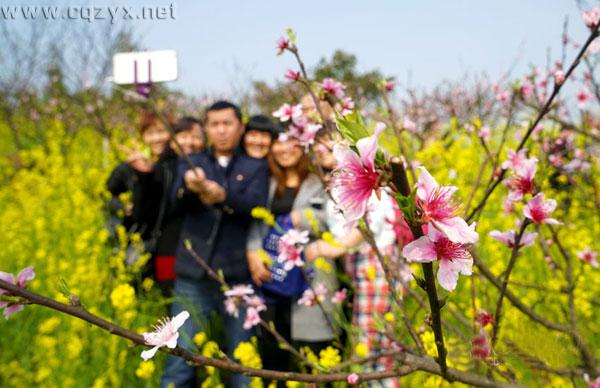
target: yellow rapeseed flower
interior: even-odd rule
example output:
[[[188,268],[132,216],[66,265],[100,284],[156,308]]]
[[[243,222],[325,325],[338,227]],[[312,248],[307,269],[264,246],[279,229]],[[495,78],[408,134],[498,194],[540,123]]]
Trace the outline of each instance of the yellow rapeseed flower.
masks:
[[[254,218],[262,220],[264,223],[270,226],[274,226],[275,224],[275,218],[273,214],[267,209],[263,207],[256,207],[251,210],[251,216]]]
[[[363,358],[368,356],[368,348],[366,344],[361,342],[357,344],[356,343],[354,351],[357,357]]]
[[[341,361],[341,357],[338,350],[330,346],[327,347],[327,348],[320,351],[319,356],[320,356],[319,363],[322,366],[326,368],[331,368],[337,366]]]
[[[138,378],[146,380],[150,379],[153,375],[155,371],[156,368],[154,362],[150,360],[148,361],[141,362],[135,372],[135,374]]]
[[[332,270],[332,266],[327,260],[322,257],[318,257],[315,261],[314,263],[315,267],[316,268],[326,273],[330,273]]]
[[[135,304],[135,290],[131,285],[127,284],[121,284],[112,291],[110,295],[111,304],[118,310],[125,310],[133,308]]]
[[[195,344],[198,348],[202,347],[202,346],[205,342],[207,338],[206,334],[202,331],[197,333],[196,334],[193,339],[193,340]]]

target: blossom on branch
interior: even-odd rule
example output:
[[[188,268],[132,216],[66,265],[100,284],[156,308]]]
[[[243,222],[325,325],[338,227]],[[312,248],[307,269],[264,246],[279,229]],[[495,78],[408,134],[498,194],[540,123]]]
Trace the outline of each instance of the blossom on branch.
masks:
[[[155,326],[155,331],[148,333],[143,333],[144,340],[147,345],[153,346],[154,347],[141,353],[141,357],[146,361],[153,357],[159,348],[165,346],[173,350],[177,345],[177,341],[179,337],[178,329],[183,325],[190,315],[188,311],[183,311],[172,319],[166,318],[160,321],[158,325]]]
[[[0,280],[10,283],[17,286],[21,288],[25,288],[27,283],[35,278],[33,267],[29,266],[20,271],[17,277],[16,282],[13,273],[0,272]],[[0,300],[0,309],[4,309],[3,314],[6,320],[11,316],[23,310],[24,306],[22,304],[14,303],[9,302]],[[0,288],[0,295],[11,295],[9,291]]]
[[[344,289],[335,292],[331,299],[331,302],[334,304],[339,304],[343,302],[346,298],[347,294],[347,290],[346,288],[342,288]]]
[[[582,13],[582,16],[587,27],[591,28],[589,29],[594,29],[600,22],[600,8],[594,8],[589,10]]]
[[[341,211],[346,221],[345,230],[350,230],[365,213],[371,193],[379,187],[380,172],[375,169],[375,158],[378,147],[378,136],[384,128],[377,126],[373,135],[356,141],[357,153],[346,144],[338,143],[334,145],[333,154],[337,162],[337,167],[333,173],[333,178],[330,187],[332,196]]]
[[[300,73],[299,71],[295,71],[291,69],[287,69],[287,70],[284,76],[287,79],[291,81],[298,81],[300,78]]]
[[[577,257],[581,260],[588,263],[589,264],[594,268],[598,268],[599,267],[599,263],[596,259],[598,255],[598,253],[594,251],[592,251],[590,247],[586,247],[584,250],[577,252]]]
[[[247,330],[259,324],[260,322],[260,317],[259,313],[266,310],[266,306],[263,299],[258,296],[247,297],[247,295],[244,299],[247,307],[246,312],[246,317],[243,326],[244,329]]]
[[[277,55],[281,55],[285,50],[291,47],[290,45],[290,41],[284,37],[283,36],[279,38],[276,44],[278,50]]]
[[[456,215],[458,206],[454,202],[452,197],[457,188],[454,186],[440,186],[424,167],[420,167],[421,172],[418,179],[417,186],[417,202],[423,214],[422,219],[423,223],[428,223],[445,235],[449,240],[455,243],[466,244],[473,244],[477,242],[479,238],[478,234],[460,217]]]
[[[322,282],[314,286],[314,290],[310,288],[304,291],[303,295],[297,302],[299,305],[303,305],[309,307],[316,305],[316,304],[324,301],[324,297],[327,293],[327,289]]]
[[[355,106],[355,104],[353,100],[349,97],[346,97],[341,100],[341,103],[336,104],[336,108],[340,113],[343,117],[344,116],[351,114]]]
[[[523,210],[523,214],[532,221],[537,224],[544,223],[552,225],[559,225],[562,223],[557,220],[553,218],[549,218],[549,216],[555,209],[557,205],[556,200],[550,199],[544,202],[544,194],[539,192],[536,196],[529,201]]]
[[[292,105],[285,103],[277,110],[272,113],[273,116],[277,118],[282,122],[286,122],[290,120],[293,120],[302,116],[302,108],[300,104],[296,105]]]
[[[520,168],[527,159],[527,149],[523,149],[517,152],[509,150],[507,156],[508,159],[501,164],[502,169],[513,169],[515,170]]]
[[[345,90],[346,86],[342,83],[332,78],[325,78],[320,85],[323,92],[333,95],[342,100],[345,96]]]
[[[289,271],[296,267],[302,267],[304,264],[301,254],[304,247],[301,247],[309,242],[308,231],[299,231],[295,229],[290,229],[280,238],[278,247],[279,253],[277,259],[280,262],[284,263],[284,270]]]
[[[452,292],[456,287],[458,279],[460,273],[467,276],[472,274],[473,259],[468,249],[469,245],[453,242],[429,224],[427,236],[423,236],[405,246],[402,251],[402,255],[410,262],[428,263],[438,260],[440,261],[437,278],[442,288]]]
[[[536,158],[529,158],[531,159],[526,159],[520,163],[519,167],[514,169],[514,174],[504,183],[510,191],[508,197],[508,199],[514,202],[520,201],[525,194],[532,194],[534,190],[534,178],[536,173],[537,163],[538,162]]]
[[[497,230],[494,230],[489,233],[489,236],[496,240],[504,243],[507,247],[512,248],[515,246],[516,233],[513,229],[505,232],[501,232]],[[521,238],[519,242],[519,247],[523,247],[532,245],[535,240],[537,233],[533,232],[525,232]]]
[[[472,346],[472,354],[474,358],[481,360],[485,360],[491,353],[490,345],[489,344],[486,331],[482,328],[479,335],[473,338],[471,342]]]

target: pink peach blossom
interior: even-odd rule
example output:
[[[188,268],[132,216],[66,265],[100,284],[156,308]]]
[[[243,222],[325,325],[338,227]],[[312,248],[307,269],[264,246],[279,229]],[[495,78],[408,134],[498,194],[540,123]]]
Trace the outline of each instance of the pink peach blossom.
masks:
[[[544,223],[554,225],[559,225],[562,223],[557,220],[553,218],[549,218],[549,216],[555,209],[557,205],[556,200],[550,199],[544,202],[544,194],[539,192],[536,196],[531,199],[523,209],[523,213],[526,217],[532,221],[537,224]]]
[[[239,298],[231,297],[230,298],[226,298],[224,301],[225,310],[227,314],[236,318],[239,316]]]
[[[153,357],[159,348],[165,346],[172,349],[176,347],[179,336],[178,330],[183,325],[190,315],[188,311],[181,311],[178,315],[171,319],[166,318],[160,321],[158,325],[155,326],[155,331],[148,333],[143,333],[144,340],[147,345],[153,346],[154,347],[141,353],[141,357],[146,361]]]
[[[585,109],[587,105],[587,103],[592,97],[592,96],[588,90],[584,88],[584,89],[579,90],[576,94],[577,101],[577,105],[579,109]]]
[[[287,69],[287,70],[284,76],[287,79],[291,81],[298,81],[300,78],[300,73],[299,71],[295,71],[291,69]]]
[[[347,380],[348,384],[350,384],[354,385],[358,383],[359,379],[359,378],[358,374],[354,373],[352,373],[348,375]]]
[[[297,302],[299,305],[303,305],[309,307],[313,306],[322,301],[327,292],[327,288],[322,283],[318,283],[314,289],[309,288],[305,290],[302,296]]]
[[[357,141],[356,146],[358,153],[353,150],[346,144],[338,143],[334,145],[333,154],[337,162],[337,167],[333,173],[333,178],[330,187],[332,196],[342,212],[346,222],[347,230],[351,229],[365,213],[371,193],[379,187],[380,172],[376,170],[375,159],[378,146],[378,136],[384,128],[377,126],[373,135]]]
[[[323,91],[328,94],[335,95],[337,98],[342,99],[345,97],[345,90],[346,86],[340,82],[332,78],[325,78],[320,86]]]
[[[508,248],[513,248],[515,244],[516,234],[515,230],[510,230],[505,232],[501,232],[496,230],[494,230],[489,233],[489,236],[496,240],[504,243]],[[519,243],[519,247],[523,247],[532,245],[535,240],[537,233],[533,232],[525,232],[522,237]]]
[[[526,159],[527,161],[527,149],[523,149],[517,152],[509,150],[507,156],[507,160],[501,164],[502,169],[516,169],[520,168],[523,164]]]
[[[589,10],[582,13],[582,16],[587,27],[591,28],[589,29],[594,29],[600,22],[600,8],[594,8]]]
[[[351,114],[355,106],[355,104],[353,100],[349,97],[346,97],[341,100],[341,103],[336,104],[336,108],[340,113],[343,117],[344,116]]]
[[[331,302],[335,304],[339,304],[343,302],[346,298],[347,294],[347,290],[346,288],[342,288],[344,289],[335,292],[331,299]]]
[[[246,295],[250,295],[254,293],[254,290],[251,285],[244,284],[240,284],[234,286],[230,289],[224,292],[225,296],[230,297],[242,297]]]
[[[482,328],[479,335],[473,338],[471,342],[472,346],[472,354],[476,359],[485,360],[491,353],[490,345],[489,344],[486,331]]]
[[[256,308],[252,307],[248,307],[246,310],[246,315],[245,320],[243,324],[243,329],[248,330],[255,326],[259,324],[261,320],[259,312],[260,311]]]
[[[565,80],[565,75],[563,71],[559,70],[558,70],[554,72],[554,78],[555,82],[557,85],[561,85]]]
[[[20,271],[17,277],[16,282],[13,273],[0,272],[0,280],[10,283],[17,286],[21,288],[26,288],[26,284],[35,278],[33,267],[29,266]],[[8,320],[10,316],[11,316],[23,310],[24,306],[18,303],[13,303],[6,301],[0,301],[0,309],[4,309],[3,316]],[[10,292],[4,289],[0,288],[0,295],[11,295]]]
[[[471,228],[467,224],[462,218],[457,216],[457,206],[453,201],[452,197],[457,188],[454,186],[440,186],[424,167],[420,167],[421,172],[417,182],[417,198],[418,204],[423,213],[422,220],[425,223],[429,223],[445,235],[451,241],[455,243],[469,244],[473,244],[477,242],[479,238],[478,234]]]
[[[509,179],[505,181],[505,185],[509,188],[510,192],[508,196],[509,200],[516,202],[521,200],[525,194],[529,194],[533,193],[534,187],[534,181],[537,165],[537,158],[531,158],[523,161],[519,167],[513,170],[514,172]]]
[[[577,252],[577,257],[583,261],[588,263],[589,264],[594,268],[598,268],[599,267],[599,263],[596,259],[598,255],[598,253],[594,251],[592,251],[590,247],[586,247],[584,250]]]
[[[284,51],[290,47],[290,41],[284,37],[283,36],[279,38],[276,44],[278,50],[277,55],[281,55]]]
[[[304,265],[304,261],[301,255],[302,249],[302,245],[307,244],[309,240],[308,235],[309,231],[299,231],[294,229],[290,229],[279,239],[279,252],[277,260],[282,263],[284,263],[284,270],[289,271],[295,267],[301,267]]]
[[[479,326],[484,327],[488,325],[489,324],[493,324],[494,320],[493,315],[489,313],[488,313],[484,310],[479,310],[476,315],[476,322]]]
[[[432,262],[436,260],[440,261],[437,277],[440,286],[449,291],[453,291],[456,287],[458,279],[460,273],[467,276],[471,276],[472,270],[473,260],[466,244],[452,242],[434,227],[429,224],[427,236],[423,236],[405,246],[402,251],[402,255],[410,262],[418,262],[423,263]]]
[[[301,116],[302,116],[302,108],[300,104],[296,105],[291,105],[286,103],[282,105],[279,109],[273,112],[272,115],[277,118],[282,122],[286,122],[290,120],[293,120]]]

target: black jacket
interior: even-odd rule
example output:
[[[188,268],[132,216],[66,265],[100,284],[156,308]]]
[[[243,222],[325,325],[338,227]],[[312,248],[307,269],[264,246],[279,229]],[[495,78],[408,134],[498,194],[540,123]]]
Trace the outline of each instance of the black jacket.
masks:
[[[125,210],[125,206],[118,197],[123,193],[129,192],[133,192],[135,183],[137,179],[135,171],[129,164],[123,162],[118,165],[111,173],[106,183],[107,190],[111,193],[111,198],[109,204],[109,210],[112,217],[113,218],[112,223],[115,227],[118,223],[122,223],[127,230],[134,228],[135,222],[133,214],[129,215],[123,215],[121,221],[119,221],[119,212]]]
[[[161,156],[154,169],[151,173],[135,172],[139,183],[135,186],[133,196],[136,209],[136,217],[144,227],[144,231],[142,235],[145,240],[155,239],[155,249],[153,253],[160,256],[175,256],[181,227],[183,220],[183,215],[181,208],[177,206],[173,193],[178,164],[178,157],[169,147]]]
[[[258,206],[266,206],[268,194],[268,167],[266,161],[249,157],[240,149],[235,152],[227,167],[223,169],[217,162],[212,151],[209,149],[200,154],[192,156],[194,164],[202,168],[208,179],[215,181],[226,189],[226,199],[224,203],[213,206],[204,206],[195,193],[185,191],[181,199],[185,214],[177,256],[175,269],[177,276],[192,279],[201,279],[206,276],[205,271],[190,254],[183,243],[189,239],[195,252],[201,257],[216,271],[222,270],[227,281],[238,282],[249,281],[250,275],[245,255],[246,241],[252,219],[250,214],[252,209]],[[183,175],[188,169],[187,165],[181,162],[177,176],[178,185],[184,188]]]

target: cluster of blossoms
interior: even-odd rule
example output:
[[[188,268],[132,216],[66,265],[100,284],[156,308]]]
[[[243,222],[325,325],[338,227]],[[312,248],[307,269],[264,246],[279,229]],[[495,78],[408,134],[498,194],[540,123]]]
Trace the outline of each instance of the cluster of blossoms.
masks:
[[[420,167],[421,172],[417,184],[417,205],[420,210],[422,223],[426,224],[427,235],[421,237],[405,246],[402,252],[403,256],[410,262],[428,263],[426,262],[440,261],[437,278],[441,286],[448,291],[453,291],[456,287],[459,274],[470,276],[472,272],[473,259],[469,251],[470,247],[478,241],[479,237],[475,229],[475,224],[468,225],[465,220],[456,215],[458,206],[452,198],[457,188],[453,186],[440,186],[424,167]]]
[[[280,135],[285,139],[289,137],[297,139],[305,148],[313,144],[315,136],[318,131],[322,126],[319,124],[311,123],[303,114],[301,104],[293,105],[285,103],[279,109],[273,112],[272,115],[277,118],[283,123],[289,123],[289,129],[287,132]]]
[[[534,191],[534,179],[538,161],[535,157],[527,158],[527,150],[525,149],[516,152],[509,150],[508,155],[508,159],[502,165],[502,169],[510,169],[512,173],[509,179],[503,183],[508,187],[509,191],[508,199],[514,202],[522,200],[525,194],[532,194]]]
[[[254,289],[249,285],[237,285],[225,292],[226,298],[224,302],[225,308],[227,313],[232,316],[237,317],[239,316],[239,308],[242,302],[244,302],[246,306],[246,315],[243,327],[247,330],[259,324],[260,320],[260,312],[266,310],[266,306],[262,298],[254,294]]]
[[[335,105],[336,110],[343,116],[349,115],[355,109],[355,104],[351,97],[346,96],[345,92],[346,86],[342,83],[332,78],[325,78],[319,86],[321,91],[323,95],[328,96],[334,97],[338,100]]]
[[[277,258],[278,262],[283,263],[285,271],[289,271],[296,267],[302,267],[304,263],[302,256],[302,252],[305,244],[309,242],[309,231],[299,231],[295,229],[290,229],[280,238],[278,250],[279,253]]]
[[[557,138],[551,139],[545,139],[542,144],[542,149],[548,160],[552,166],[562,173],[584,172],[589,170],[591,165],[586,159],[586,153],[583,149],[575,147],[574,138],[574,133],[571,131],[563,130]]]
[[[489,343],[488,336],[486,331],[486,327],[493,324],[494,320],[493,316],[485,311],[481,310],[477,312],[475,319],[476,324],[480,327],[479,334],[473,338],[471,342],[472,348],[472,353],[473,357],[480,360],[484,360],[490,356],[491,352],[491,348]]]
[[[417,205],[421,215],[420,222],[427,225],[428,234],[406,245],[401,253],[410,262],[431,262],[439,259],[438,281],[442,287],[450,291],[456,287],[459,273],[470,275],[472,271],[472,258],[468,250],[470,246],[478,241],[479,237],[473,225],[469,226],[462,218],[457,216],[457,206],[451,197],[458,188],[451,186],[440,186],[425,168],[421,167],[421,172],[417,184]],[[369,199],[373,193],[379,191],[382,174],[376,167],[375,160],[378,148],[378,137],[385,125],[377,125],[373,135],[361,139],[356,142],[356,152],[346,144],[340,142],[334,146],[333,152],[337,162],[337,167],[334,171],[331,186],[331,194],[342,212],[346,221],[346,230],[355,227],[359,219],[365,215]]]
[[[15,282],[15,276],[12,273],[0,272],[0,280],[4,281],[17,286],[21,288],[25,288],[27,283],[35,278],[35,274],[31,266],[20,271]],[[3,314],[6,320],[11,316],[23,310],[25,308],[22,304],[5,301],[0,300],[0,309],[5,309]],[[11,295],[9,291],[0,288],[0,295]]]
[[[301,298],[296,302],[300,305],[303,305],[309,307],[313,306],[319,303],[323,303],[325,300],[329,291],[326,286],[322,283],[318,283],[314,288],[305,290]],[[345,288],[334,292],[330,299],[333,304],[337,305],[343,303],[347,296],[347,290]]]

